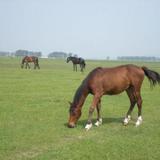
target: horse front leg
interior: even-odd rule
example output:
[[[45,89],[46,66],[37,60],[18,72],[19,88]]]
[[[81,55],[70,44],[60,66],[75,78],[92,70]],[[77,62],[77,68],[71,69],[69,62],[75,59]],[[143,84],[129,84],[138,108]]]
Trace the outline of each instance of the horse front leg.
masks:
[[[131,119],[131,114],[136,103],[136,98],[134,92],[135,89],[132,87],[130,87],[130,88],[126,90],[128,96],[130,100],[130,106],[125,118],[123,121],[123,124],[126,126],[129,122]]]
[[[142,117],[141,113],[142,107],[142,99],[140,93],[137,93],[137,99],[138,113],[138,118],[135,125],[136,125],[137,128],[141,123],[142,125]]]
[[[82,73],[84,68],[82,64],[81,69],[81,71]]]
[[[81,73],[82,71],[81,64],[79,64],[80,68]]]
[[[101,125],[102,124],[101,111],[100,113],[101,107],[101,100],[100,100],[97,105],[96,107],[97,111],[97,120],[95,124],[97,127]]]
[[[100,100],[100,96],[94,95],[91,106],[90,105],[89,111],[88,120],[86,125],[85,128],[87,131],[92,127],[92,117],[94,110],[98,104],[98,103]]]

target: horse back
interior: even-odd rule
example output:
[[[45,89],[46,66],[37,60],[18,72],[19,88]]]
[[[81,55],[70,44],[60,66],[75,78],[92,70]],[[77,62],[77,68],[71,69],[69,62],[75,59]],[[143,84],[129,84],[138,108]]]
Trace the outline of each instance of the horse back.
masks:
[[[117,94],[122,92],[128,88],[132,85],[134,86],[137,85],[141,85],[144,78],[144,74],[143,70],[139,67],[134,65],[122,65],[124,66],[120,66],[112,68],[98,68],[95,70],[93,72],[90,76],[88,83],[90,90],[94,93],[101,92],[101,94]]]
[[[34,56],[25,56],[24,58],[26,62],[35,62],[33,63],[38,62],[38,57]]]

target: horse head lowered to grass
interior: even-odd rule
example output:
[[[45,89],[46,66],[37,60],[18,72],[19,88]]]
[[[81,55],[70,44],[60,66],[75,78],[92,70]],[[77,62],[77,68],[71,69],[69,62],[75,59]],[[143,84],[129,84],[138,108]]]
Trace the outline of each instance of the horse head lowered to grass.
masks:
[[[131,113],[136,103],[138,107],[138,118],[136,122],[136,126],[139,126],[142,122],[142,117],[141,113],[142,107],[141,86],[145,75],[149,80],[151,85],[155,85],[160,82],[160,74],[145,67],[139,67],[135,65],[129,64],[128,65],[116,66],[118,67],[110,68],[103,68],[99,67],[90,72],[86,78],[84,79],[82,83],[77,90],[73,99],[73,101],[70,106],[69,115],[68,127],[73,128],[74,128],[77,122],[81,115],[81,113],[82,107],[88,94],[92,94],[93,95],[93,99],[90,107],[89,110],[88,120],[86,126],[85,125],[86,130],[89,130],[92,126],[92,114],[96,107],[97,111],[97,121],[94,125],[98,126],[102,124],[102,120],[100,112],[101,106],[101,97],[104,95],[115,95],[120,93],[124,91],[126,91],[128,96],[130,100],[130,106],[125,118],[123,122],[125,126],[126,125],[128,124],[131,118]]]

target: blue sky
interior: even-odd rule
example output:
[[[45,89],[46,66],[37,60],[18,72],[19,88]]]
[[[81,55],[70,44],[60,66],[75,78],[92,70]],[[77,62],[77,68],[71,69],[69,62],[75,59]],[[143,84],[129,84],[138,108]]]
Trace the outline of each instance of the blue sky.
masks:
[[[123,56],[156,56],[160,57],[160,0],[0,0],[0,51],[8,51],[12,52],[18,49],[24,49],[34,51],[41,51],[45,55],[53,51],[63,51],[69,53],[69,52],[77,54],[82,57],[87,58],[94,58],[103,59],[108,56],[112,57]]]

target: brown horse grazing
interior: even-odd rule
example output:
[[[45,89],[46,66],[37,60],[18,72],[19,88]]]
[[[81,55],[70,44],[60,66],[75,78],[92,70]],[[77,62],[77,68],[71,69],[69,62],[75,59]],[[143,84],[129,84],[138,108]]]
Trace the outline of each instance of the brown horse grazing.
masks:
[[[89,109],[89,114],[87,124],[85,128],[88,130],[92,127],[92,115],[95,108],[97,109],[97,121],[94,125],[98,126],[102,123],[102,119],[100,114],[101,102],[101,97],[104,95],[115,95],[120,93],[124,91],[126,91],[128,96],[130,100],[130,107],[128,111],[124,120],[124,125],[127,125],[131,117],[131,113],[136,103],[138,107],[138,118],[135,126],[139,126],[142,122],[141,110],[142,108],[142,100],[140,90],[141,92],[141,86],[145,75],[149,79],[150,83],[154,86],[158,83],[160,84],[160,74],[145,67],[140,67],[130,64],[127,65],[117,66],[118,67],[110,68],[97,68],[90,72],[88,76],[84,79],[82,83],[77,90],[74,97],[73,101],[70,105],[70,115],[68,125],[68,127],[73,128],[74,128],[76,123],[80,117],[81,115],[81,110],[85,100],[88,94],[90,93],[93,95],[93,99],[91,105]]]
[[[24,66],[24,62],[26,64],[25,66],[26,70],[28,66],[29,70],[30,68],[29,63],[34,63],[34,69],[36,69],[36,66],[39,70],[40,68],[38,61],[38,57],[32,56],[26,56],[22,59],[21,68],[25,67]]]

